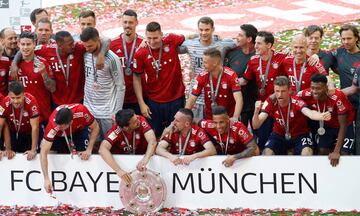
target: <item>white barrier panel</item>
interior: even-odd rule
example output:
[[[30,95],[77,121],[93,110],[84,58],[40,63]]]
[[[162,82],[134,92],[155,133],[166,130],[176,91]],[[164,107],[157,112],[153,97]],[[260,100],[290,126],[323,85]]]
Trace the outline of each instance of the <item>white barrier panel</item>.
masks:
[[[268,209],[283,208],[336,209],[342,211],[346,211],[355,209],[360,210],[360,203],[358,199],[360,192],[360,175],[359,171],[360,157],[356,156],[341,157],[340,164],[336,167],[331,167],[329,161],[326,156],[302,157],[293,156],[265,157],[255,157],[238,161],[230,168],[225,168],[221,163],[225,157],[215,156],[195,161],[189,166],[174,166],[165,158],[154,156],[151,160],[148,167],[160,173],[167,185],[167,195],[165,207],[181,207],[193,209],[200,208],[236,208],[243,207],[255,209],[262,208]],[[49,155],[49,173],[54,185],[54,194],[57,199],[52,198],[43,190],[43,179],[40,166],[39,155],[35,161],[27,161],[24,155],[19,154],[12,160],[3,159],[0,163],[0,205],[36,205],[40,206],[55,205],[59,202],[72,204],[79,207],[100,206],[113,206],[117,208],[123,208],[119,196],[119,178],[103,161],[99,155],[92,155],[90,161],[81,161],[78,157],[72,160],[69,155]],[[141,156],[118,155],[114,157],[124,169],[129,171],[134,169]]]

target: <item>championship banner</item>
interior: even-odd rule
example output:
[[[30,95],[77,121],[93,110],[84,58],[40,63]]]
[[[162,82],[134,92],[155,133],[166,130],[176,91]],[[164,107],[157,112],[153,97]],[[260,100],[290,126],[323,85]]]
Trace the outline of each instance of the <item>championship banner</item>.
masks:
[[[154,195],[154,199],[165,194],[163,207],[180,207],[192,209],[203,208],[240,208],[263,209],[286,208],[336,209],[340,211],[350,211],[354,209],[360,210],[360,203],[357,198],[360,193],[360,172],[357,168],[360,164],[360,156],[342,156],[338,167],[332,167],[326,156],[303,157],[299,156],[259,156],[236,161],[233,167],[227,168],[221,165],[226,156],[214,156],[193,161],[189,166],[175,166],[167,159],[157,156],[153,156],[148,165],[150,182],[154,182],[154,189],[144,182],[145,177],[140,175],[135,186],[139,200],[148,200],[152,191],[158,190],[159,195]],[[15,158],[11,160],[4,158],[0,161],[0,201],[2,205],[48,206],[66,203],[81,207],[100,206],[98,207],[112,206],[116,208],[124,208],[119,194],[120,186],[120,178],[107,165],[99,155],[92,155],[90,161],[82,161],[77,157],[71,159],[70,155],[48,155],[49,175],[52,182],[54,191],[51,196],[44,191],[39,154],[34,161],[27,161],[25,155],[17,154]],[[130,172],[134,170],[138,161],[142,159],[142,156],[114,155],[115,159],[123,169]],[[164,189],[156,179],[159,173],[164,182]]]

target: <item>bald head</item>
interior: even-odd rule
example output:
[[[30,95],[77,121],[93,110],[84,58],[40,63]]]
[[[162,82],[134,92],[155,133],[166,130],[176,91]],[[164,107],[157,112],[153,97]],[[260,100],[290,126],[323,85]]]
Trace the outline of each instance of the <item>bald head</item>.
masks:
[[[0,32],[0,38],[2,43],[4,47],[5,48],[11,50],[16,50],[17,48],[17,36],[15,31],[11,28],[8,27],[3,29]]]
[[[293,54],[297,62],[298,63],[302,63],[306,58],[307,44],[306,37],[302,34],[295,34],[292,41],[292,48]]]

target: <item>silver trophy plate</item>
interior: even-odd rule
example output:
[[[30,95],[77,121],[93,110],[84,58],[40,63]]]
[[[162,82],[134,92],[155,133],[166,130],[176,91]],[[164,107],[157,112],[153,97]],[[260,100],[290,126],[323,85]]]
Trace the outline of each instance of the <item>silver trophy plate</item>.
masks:
[[[133,170],[130,174],[132,178],[132,182],[129,186],[123,181],[121,181],[120,186],[120,198],[123,205],[127,210],[133,213],[139,214],[146,213],[153,213],[159,211],[162,207],[165,201],[166,195],[166,185],[164,181],[161,177],[159,173],[147,169],[146,171]]]

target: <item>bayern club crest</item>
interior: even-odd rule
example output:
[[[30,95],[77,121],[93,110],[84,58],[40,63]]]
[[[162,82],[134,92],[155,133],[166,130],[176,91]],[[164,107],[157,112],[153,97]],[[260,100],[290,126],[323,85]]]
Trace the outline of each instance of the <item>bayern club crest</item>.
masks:
[[[276,63],[273,63],[273,67],[274,69],[278,69],[279,66],[278,63],[274,62]]]

